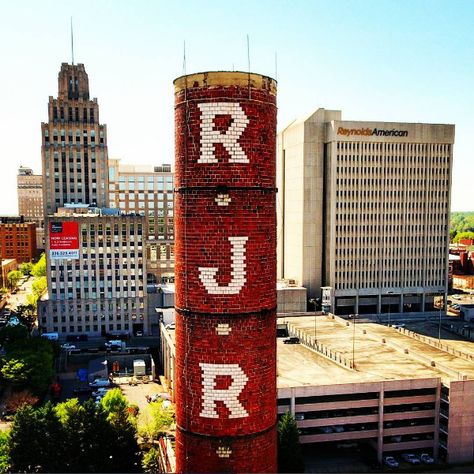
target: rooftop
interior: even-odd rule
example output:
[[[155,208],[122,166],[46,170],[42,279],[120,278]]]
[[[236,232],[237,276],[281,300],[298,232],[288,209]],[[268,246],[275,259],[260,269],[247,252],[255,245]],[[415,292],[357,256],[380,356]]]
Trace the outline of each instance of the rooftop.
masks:
[[[278,360],[277,364],[279,388],[309,385],[325,385],[329,384],[391,380],[411,378],[421,378],[440,377],[444,383],[465,378],[474,379],[474,360],[471,356],[474,344],[470,342],[441,339],[441,348],[436,347],[438,338],[423,336],[417,336],[404,329],[397,329],[370,322],[357,322],[354,329],[352,321],[346,321],[337,316],[308,316],[279,319],[279,323],[286,322],[302,339],[306,338],[310,342],[314,342],[315,330],[318,343],[324,352],[330,350],[335,358],[348,364],[338,363],[303,344],[284,344],[282,338],[278,339],[277,346]],[[355,369],[350,368],[354,353]]]

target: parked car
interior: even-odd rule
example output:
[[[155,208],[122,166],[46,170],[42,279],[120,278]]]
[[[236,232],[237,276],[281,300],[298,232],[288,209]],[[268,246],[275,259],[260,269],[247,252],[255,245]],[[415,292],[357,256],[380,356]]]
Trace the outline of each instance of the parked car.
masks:
[[[110,341],[105,343],[106,348],[111,349],[115,348],[117,349],[121,349],[126,347],[126,343],[120,340],[112,340]]]
[[[383,461],[385,465],[391,468],[397,468],[399,467],[399,463],[398,462],[394,457],[390,456],[386,456]]]
[[[297,337],[290,337],[288,338],[283,340],[283,343],[286,344],[296,344],[300,343],[300,339]]]
[[[403,453],[402,456],[403,460],[407,462],[408,463],[415,465],[419,465],[421,462],[419,458],[415,455],[411,453]]]
[[[61,345],[61,349],[68,351],[75,349],[76,349],[76,346],[68,343],[66,343]]]
[[[324,426],[326,427],[321,427],[320,430],[325,434],[329,434],[334,432],[333,428],[329,426]]]
[[[8,326],[16,326],[20,324],[20,321],[17,316],[13,315],[9,318],[7,325]]]
[[[96,378],[93,382],[89,383],[89,386],[93,388],[105,387],[109,387],[111,384],[108,378],[99,378],[97,380]]]
[[[91,394],[93,398],[102,397],[111,389],[107,387],[101,387],[94,391]]]
[[[423,453],[420,455],[420,459],[423,463],[428,464],[432,464],[434,463],[434,459],[429,455],[427,453]]]
[[[73,389],[74,394],[86,394],[91,392],[92,388],[88,386],[85,385],[81,385]]]

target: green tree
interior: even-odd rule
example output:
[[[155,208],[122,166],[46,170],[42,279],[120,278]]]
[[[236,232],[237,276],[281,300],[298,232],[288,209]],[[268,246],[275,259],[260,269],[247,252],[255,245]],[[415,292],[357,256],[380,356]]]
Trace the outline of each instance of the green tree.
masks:
[[[458,234],[465,232],[474,232],[474,212],[451,212],[450,231],[450,235],[452,242],[456,239]]]
[[[0,473],[6,473],[11,472],[10,466],[9,443],[9,431],[0,431]]]
[[[110,421],[114,434],[113,438],[112,453],[110,458],[111,462],[111,472],[141,472],[141,466],[140,450],[137,443],[136,436],[136,430],[130,419],[126,410],[120,410],[112,414]]]
[[[118,410],[113,413],[113,418],[109,420],[107,411],[103,407],[90,400],[81,405],[77,399],[72,399],[53,407],[51,403],[37,409],[26,405],[19,409],[14,418],[8,442],[9,463],[13,472],[139,472],[141,460],[134,426],[130,423],[126,409],[120,409],[118,403],[113,406]],[[0,467],[4,450],[0,438]]]
[[[457,233],[453,240],[454,243],[456,243],[463,239],[474,239],[474,232],[470,231],[465,231],[467,232],[461,232]]]
[[[43,407],[35,409],[27,405],[18,410],[14,418],[10,433],[10,441],[9,445],[11,466],[13,472],[60,472],[64,457],[62,450],[64,434],[62,426],[52,406],[49,402]]]
[[[34,265],[33,264],[32,262],[24,262],[19,265],[19,269],[23,275],[30,275]]]
[[[12,358],[4,362],[0,372],[2,377],[5,382],[9,384],[14,386],[19,387],[26,385],[30,372],[29,368],[25,362],[20,359]]]
[[[55,407],[56,414],[63,425],[67,425],[69,421],[70,416],[77,413],[79,411],[84,410],[82,406],[77,398],[71,398],[62,403],[58,403]]]
[[[174,423],[174,411],[169,407],[163,407],[163,400],[159,400],[149,404],[149,410],[150,416],[148,420],[139,427],[139,433],[142,437],[155,440],[169,431]]]
[[[304,472],[304,462],[301,447],[299,440],[299,433],[296,421],[290,413],[286,412],[282,417],[278,423],[278,472]]]
[[[142,468],[145,473],[154,474],[159,473],[158,450],[152,447],[143,457],[142,464]]]
[[[134,417],[130,416],[128,409],[129,404],[120,389],[116,388],[107,392],[101,401],[101,405],[107,415],[107,419],[110,423],[114,432],[115,443],[111,458],[113,473],[121,469],[130,472],[138,472],[140,468],[139,450],[136,439],[136,429],[135,425],[136,421]]]
[[[12,270],[14,271],[10,271],[7,275],[7,281],[10,288],[15,288],[22,277],[22,273],[18,270]]]
[[[20,323],[27,327],[30,332],[36,321],[36,305],[32,304],[21,304],[16,307],[15,313],[20,321]]]
[[[46,261],[45,254],[43,253],[38,261],[33,267],[31,271],[31,274],[35,277],[39,278],[40,277],[46,276]]]
[[[101,403],[108,416],[111,420],[116,413],[126,412],[128,405],[127,399],[124,396],[119,388],[114,388],[106,393],[104,397],[102,398]]]
[[[40,393],[44,392],[48,389],[53,373],[53,361],[54,357],[53,344],[49,341],[42,338],[28,338],[24,339],[18,339],[14,342],[8,342],[7,349],[7,354],[4,358],[5,362],[0,372],[4,380],[13,385],[31,389],[35,393]]]
[[[45,276],[40,277],[36,278],[35,279],[32,284],[32,292],[34,303],[36,303],[39,298],[46,292],[47,288],[47,280]]]
[[[0,344],[5,345],[8,353],[10,347],[14,346],[19,340],[23,340],[28,338],[28,331],[25,326],[21,325],[14,326],[6,326],[0,330]]]

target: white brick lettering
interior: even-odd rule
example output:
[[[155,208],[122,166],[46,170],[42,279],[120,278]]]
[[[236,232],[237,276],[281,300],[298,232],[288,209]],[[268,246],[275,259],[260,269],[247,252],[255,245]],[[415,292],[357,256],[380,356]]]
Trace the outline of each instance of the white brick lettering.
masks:
[[[232,451],[229,447],[219,446],[216,451],[216,454],[221,458],[229,458],[232,453]]]
[[[200,363],[202,374],[202,409],[199,416],[206,418],[220,418],[216,410],[215,401],[222,401],[228,409],[230,413],[228,418],[239,418],[248,417],[248,413],[242,405],[238,398],[249,379],[238,364],[218,364]],[[215,389],[217,376],[230,376],[232,380],[230,386],[226,389]]]
[[[218,205],[219,206],[228,206],[231,201],[231,199],[228,194],[218,194],[216,198],[215,197],[215,201]]]
[[[215,143],[221,143],[230,155],[229,162],[234,163],[248,163],[249,161],[238,141],[249,122],[249,121],[240,104],[227,102],[221,102],[217,103],[203,103],[197,104],[201,112],[200,157],[197,161],[199,163],[217,163],[218,161],[215,155]],[[214,130],[214,120],[217,115],[231,115],[231,123],[227,130],[223,133],[218,130]]]
[[[216,327],[216,333],[219,335],[229,335],[231,331],[229,324],[218,324]]]
[[[202,283],[209,294],[238,294],[241,290],[246,282],[245,244],[249,237],[242,236],[244,237],[229,237],[228,239],[231,244],[232,261],[231,268],[232,281],[226,286],[219,286],[216,280],[216,275],[219,269],[214,267],[199,267],[199,278]]]

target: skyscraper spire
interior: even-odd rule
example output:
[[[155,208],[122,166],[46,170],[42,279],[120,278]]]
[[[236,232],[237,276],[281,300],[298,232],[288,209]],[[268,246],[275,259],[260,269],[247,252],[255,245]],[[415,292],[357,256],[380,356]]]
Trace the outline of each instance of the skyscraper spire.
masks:
[[[70,24],[71,42],[71,51],[72,61],[72,65],[74,65],[74,40],[73,29],[73,25],[72,16],[71,16],[70,20]]]

